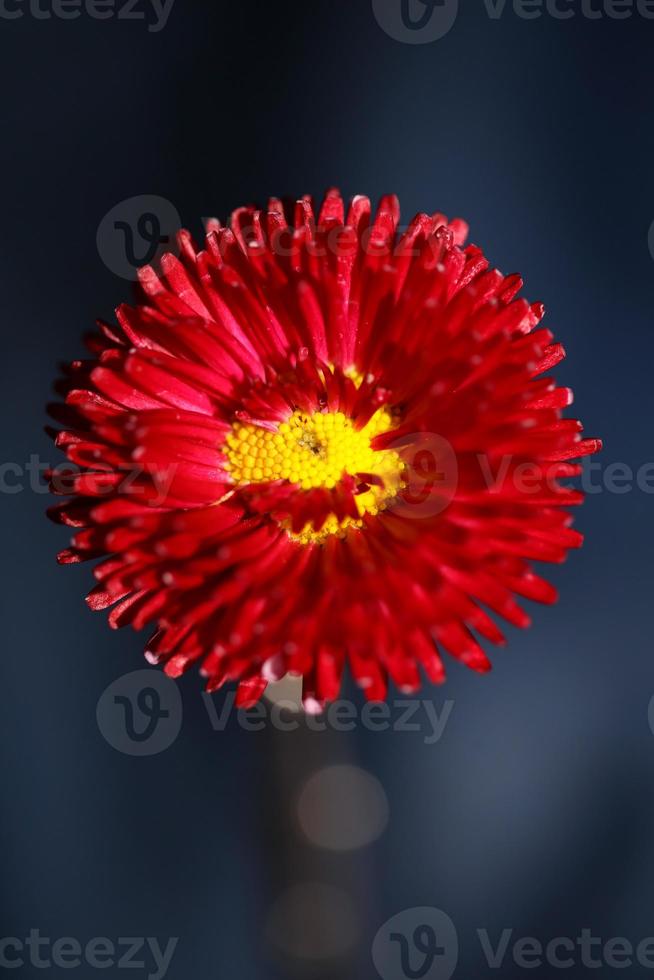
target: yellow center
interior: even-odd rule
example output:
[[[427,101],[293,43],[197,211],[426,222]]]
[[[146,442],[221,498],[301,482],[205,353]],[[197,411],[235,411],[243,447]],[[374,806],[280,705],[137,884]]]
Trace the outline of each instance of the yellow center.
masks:
[[[298,485],[299,489],[306,491],[316,488],[334,489],[343,476],[360,474],[378,477],[382,484],[368,483],[369,489],[355,495],[358,515],[378,514],[402,487],[403,464],[398,454],[392,450],[375,451],[370,444],[376,436],[393,428],[396,424],[389,410],[382,407],[360,430],[342,412],[306,414],[297,411],[273,432],[247,423],[236,423],[226,439],[227,470],[236,484],[261,483],[283,479]],[[318,532],[309,524],[298,534],[293,534],[287,526],[289,536],[303,543],[320,542],[333,533],[344,536],[349,527],[363,527],[363,521],[350,518],[341,521],[332,513]]]

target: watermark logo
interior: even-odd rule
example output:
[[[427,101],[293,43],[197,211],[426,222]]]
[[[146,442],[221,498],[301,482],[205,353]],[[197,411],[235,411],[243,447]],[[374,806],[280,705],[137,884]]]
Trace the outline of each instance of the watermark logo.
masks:
[[[171,202],[162,197],[154,195],[138,195],[117,203],[105,216],[99,224],[96,239],[97,249],[104,264],[116,275],[127,280],[134,280],[140,267],[153,263],[166,251],[170,251],[174,245],[175,234],[181,225],[179,213]]]
[[[457,932],[453,922],[447,914],[437,908],[421,907],[400,912],[383,925],[377,934],[373,943],[372,952],[373,963],[382,980],[450,980],[457,966],[459,949]]]
[[[9,20],[17,20],[26,16],[38,21],[48,21],[53,19],[72,21],[84,16],[94,20],[116,19],[122,21],[146,23],[149,32],[157,33],[164,29],[170,16],[175,0],[0,0],[0,19]]]
[[[220,697],[203,692],[201,699],[212,731],[220,733],[237,728],[246,733],[260,733],[270,729],[289,734],[304,730],[319,734],[330,732],[347,734],[359,729],[376,734],[394,733],[419,737],[425,746],[434,746],[442,740],[451,719],[455,701],[446,699],[440,706],[428,699],[397,699],[390,702],[358,702],[342,699],[330,702],[319,712],[304,711],[301,702],[301,684],[294,677],[292,686],[297,688],[297,696],[285,695],[284,682],[271,684],[264,699],[248,709],[237,709],[235,691],[221,692]],[[101,695],[96,708],[97,722],[102,736],[117,751],[130,756],[149,756],[161,753],[172,745],[181,731],[183,716],[182,698],[177,684],[160,671],[142,669],[125,675],[112,682]]]
[[[568,21],[579,17],[591,21],[606,19],[623,20],[638,16],[646,20],[654,20],[654,0],[478,0],[481,8],[490,21],[500,21],[507,13],[523,20],[537,20],[545,17],[559,21]],[[458,0],[372,0],[373,11],[377,21],[384,31],[395,40],[409,44],[428,44],[443,38],[454,25],[458,12]]]
[[[158,671],[143,669],[125,675],[110,684],[99,699],[96,712],[98,727],[105,740],[117,751],[132,756],[151,756],[165,751],[175,740],[180,732],[183,715],[182,699],[178,685],[164,674]]]
[[[499,20],[507,10],[511,10],[514,15],[524,20],[535,20],[546,16],[552,19],[562,21],[569,20],[579,17],[593,21],[604,19],[625,20],[637,15],[645,19],[654,19],[654,0],[511,0],[483,0],[487,16],[493,20]]]
[[[497,936],[492,938],[487,929],[477,929],[477,939],[487,966],[492,970],[505,970],[510,958],[517,968],[531,971],[547,966],[551,969],[568,970],[575,967],[590,970],[598,970],[605,966],[611,969],[628,969],[636,964],[645,969],[654,969],[654,939],[648,937],[636,944],[623,937],[613,937],[606,940],[594,935],[590,928],[583,928],[577,937],[557,936],[544,941],[536,937],[516,935],[514,929],[506,928]]]
[[[163,980],[167,974],[178,943],[178,937],[169,938],[164,945],[155,937],[121,937],[116,940],[105,937],[94,937],[85,942],[71,936],[52,939],[41,935],[40,929],[31,929],[29,935],[22,939],[15,937],[0,938],[0,970],[15,970],[28,965],[36,970],[55,969],[71,970],[83,967],[97,970],[118,969],[144,970],[147,980]]]
[[[547,966],[552,970],[589,969],[626,969],[636,966],[649,970],[654,969],[654,937],[646,937],[636,943],[624,937],[603,938],[595,935],[590,928],[582,928],[577,936],[557,936],[545,938],[518,935],[513,928],[505,928],[493,935],[485,928],[478,928],[465,942],[467,950],[477,947],[480,960],[489,971],[504,971],[497,975],[504,976],[510,963],[521,970],[531,971]],[[372,949],[373,962],[382,980],[449,980],[456,969],[458,958],[458,937],[454,924],[444,912],[431,908],[415,908],[399,913],[382,927],[375,938]]]
[[[648,707],[648,720],[650,729],[653,735],[654,733],[654,696],[651,697]]]
[[[406,44],[427,44],[435,42],[445,36],[453,28],[458,12],[459,0],[372,0],[373,13],[381,28],[393,39]]]
[[[387,448],[398,453],[404,465],[403,486],[388,507],[408,518],[430,517],[443,512],[458,493],[459,482],[465,488],[469,479],[474,489],[487,491],[491,498],[509,490],[514,496],[530,497],[544,491],[555,493],[563,486],[559,463],[539,464],[508,454],[493,458],[485,454],[461,457],[467,466],[463,480],[458,480],[462,471],[456,451],[446,439],[435,434],[421,433],[392,441]],[[71,496],[79,492],[79,481],[88,471],[84,466],[67,461],[55,465],[34,452],[23,462],[8,460],[0,461],[0,495],[16,495],[25,491],[41,495]],[[119,484],[109,473],[105,480],[95,479],[94,492],[98,499],[118,494],[148,506],[159,507],[174,493],[174,483],[179,467],[175,460],[166,465],[146,462],[123,468]],[[654,461],[646,461],[637,466],[622,462],[585,458],[581,474],[570,485],[589,495],[642,493],[649,496],[654,495]]]
[[[405,518],[420,519],[434,517],[446,509],[455,495],[458,482],[458,465],[456,453],[448,440],[434,433],[422,432],[412,434],[391,442],[387,449],[397,452],[404,464],[403,479],[404,486],[391,505],[392,512]]]

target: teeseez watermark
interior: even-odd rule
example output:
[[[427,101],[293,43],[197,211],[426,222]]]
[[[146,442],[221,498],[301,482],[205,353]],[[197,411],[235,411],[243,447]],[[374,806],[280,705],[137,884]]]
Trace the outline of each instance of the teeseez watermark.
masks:
[[[119,21],[147,23],[148,32],[157,33],[163,30],[167,25],[175,0],[0,0],[0,19],[15,21],[27,17],[40,21],[59,20],[73,21],[83,16],[96,20],[104,20],[115,19]]]
[[[121,937],[115,940],[105,937],[94,937],[84,942],[72,936],[62,937],[54,940],[41,935],[39,928],[32,928],[26,938],[6,937],[0,939],[0,970],[15,970],[29,965],[38,970],[54,969],[73,970],[81,967],[102,970],[114,968],[146,971],[147,980],[163,980],[167,974],[178,943],[178,937],[170,937],[162,945],[156,937]]]

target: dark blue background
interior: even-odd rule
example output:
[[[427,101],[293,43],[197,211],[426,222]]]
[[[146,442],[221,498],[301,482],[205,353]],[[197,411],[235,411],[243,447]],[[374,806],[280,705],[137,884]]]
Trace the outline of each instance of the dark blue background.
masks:
[[[533,610],[535,625],[494,655],[495,671],[483,678],[450,664],[448,687],[426,695],[456,703],[442,742],[426,747],[420,735],[356,733],[323,739],[211,731],[195,674],[182,681],[185,715],[182,733],[170,750],[146,760],[120,755],[102,739],[95,721],[96,701],[111,680],[141,666],[142,636],[113,632],[81,602],[91,578],[87,567],[56,568],[54,554],[67,537],[42,517],[48,497],[29,491],[4,496],[2,753],[6,799],[0,827],[5,850],[0,934],[23,937],[34,927],[47,936],[180,936],[169,980],[254,980],[311,975],[276,958],[262,936],[269,906],[286,884],[316,870],[310,850],[293,836],[289,792],[273,767],[291,767],[297,752],[362,763],[381,780],[391,805],[388,831],[363,856],[330,858],[320,874],[356,878],[363,928],[355,957],[316,976],[373,977],[369,945],[382,922],[401,909],[424,905],[444,908],[456,923],[462,947],[459,976],[487,976],[473,930],[514,928],[519,935],[576,937],[582,928],[635,941],[654,934],[653,743],[646,710],[652,693],[652,497],[636,490],[593,495],[577,517],[587,545],[550,574],[563,593],[557,607]],[[99,221],[116,202],[137,194],[159,194],[172,201],[195,233],[202,215],[226,215],[238,204],[340,186],[345,194],[398,192],[406,221],[418,210],[440,210],[469,219],[472,238],[504,272],[521,271],[530,298],[546,301],[549,324],[569,351],[559,378],[573,387],[587,433],[605,438],[603,465],[620,460],[636,468],[654,457],[651,441],[654,269],[647,233],[654,218],[652,105],[654,20],[522,20],[509,9],[499,21],[489,19],[480,0],[467,0],[451,33],[432,45],[402,45],[380,30],[368,0],[294,0],[203,4],[178,0],[166,29],[153,35],[139,22],[0,20],[3,196],[2,303],[3,459],[24,464],[32,452],[59,461],[41,427],[57,360],[82,355],[81,336],[99,313],[108,317],[130,288],[104,267],[94,242]],[[502,980],[525,975],[508,961]]]

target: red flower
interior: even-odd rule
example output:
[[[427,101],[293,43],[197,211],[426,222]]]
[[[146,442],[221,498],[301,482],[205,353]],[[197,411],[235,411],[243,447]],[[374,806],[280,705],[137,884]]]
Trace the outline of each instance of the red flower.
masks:
[[[397,199],[384,197],[373,219],[368,199],[356,196],[345,215],[342,198],[332,190],[316,216],[307,197],[290,208],[273,199],[266,210],[239,209],[227,228],[211,222],[202,252],[186,231],[179,232],[179,257],[164,255],[159,273],[149,266],[140,271],[141,303],[117,310],[118,327],[104,324],[91,344],[93,359],[71,365],[57,443],[80,468],[67,490],[72,496],[53,516],[78,529],[62,563],[101,557],[88,603],[94,609],[110,608],[111,626],[158,624],[146,655],[176,677],[197,661],[210,691],[238,679],[240,705],[256,701],[269,681],[291,672],[303,676],[306,702],[313,708],[337,696],[345,663],[370,700],[385,697],[388,676],[405,692],[419,688],[421,667],[433,683],[445,679],[440,650],[481,672],[491,666],[475,635],[500,644],[504,636],[485,608],[518,627],[530,622],[515,596],[551,603],[556,591],[531,569],[532,560],[559,562],[582,541],[565,507],[581,502],[582,494],[559,483],[581,470],[572,460],[597,451],[600,442],[580,439],[580,423],[560,417],[572,394],[543,375],[564,358],[564,350],[540,324],[544,307],[516,297],[523,281],[491,269],[477,246],[462,247],[468,228],[439,214],[417,216],[401,235]]]

